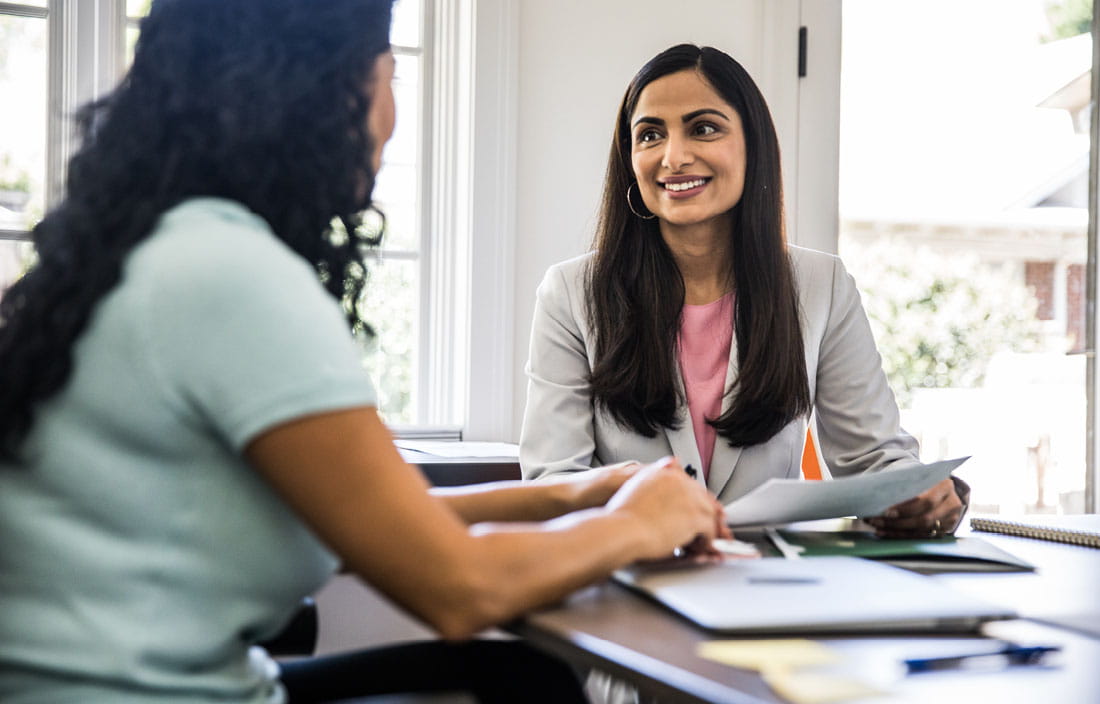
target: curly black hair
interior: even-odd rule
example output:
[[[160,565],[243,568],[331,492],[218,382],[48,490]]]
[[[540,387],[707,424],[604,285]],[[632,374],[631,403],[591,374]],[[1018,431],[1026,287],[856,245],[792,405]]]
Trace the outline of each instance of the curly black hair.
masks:
[[[156,0],[142,25],[132,67],[111,95],[83,107],[76,117],[82,145],[69,164],[64,200],[33,229],[38,262],[0,298],[0,457],[14,457],[33,423],[35,407],[59,391],[71,374],[74,344],[86,326],[98,301],[118,283],[125,256],[152,231],[159,215],[190,196],[218,196],[238,201],[265,219],[279,239],[316,266],[322,285],[342,304],[352,329],[369,331],[356,306],[366,279],[362,250],[378,240],[362,226],[361,215],[371,205],[373,141],[368,131],[369,84],[376,58],[388,50],[392,0]]]

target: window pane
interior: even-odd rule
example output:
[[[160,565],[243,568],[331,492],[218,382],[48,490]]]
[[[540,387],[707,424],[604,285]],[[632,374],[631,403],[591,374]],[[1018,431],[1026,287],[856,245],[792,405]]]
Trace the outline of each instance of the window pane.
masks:
[[[44,19],[9,16],[0,16],[0,92],[5,108],[0,111],[0,229],[29,229],[44,213],[46,173],[47,39],[47,23]]]
[[[419,47],[421,42],[420,33],[421,0],[398,0],[393,7],[393,19],[391,29],[391,43],[398,46],[411,47]]]
[[[1081,33],[1081,24],[1058,16],[1078,10],[1087,28],[1090,6],[1082,2],[970,0],[846,0],[843,7],[841,102],[841,253],[860,286],[886,368],[902,409],[904,426],[921,441],[924,461],[972,454],[957,474],[972,484],[971,506],[977,512],[1078,512],[1084,510],[1086,423],[1084,277],[1087,249],[1091,36]],[[996,16],[999,30],[989,31],[990,17]]]
[[[387,165],[380,173],[373,195],[374,200],[386,216],[386,232],[382,244],[383,249],[393,249],[416,252],[419,248],[418,209],[417,187],[419,176],[418,169],[410,165]]]
[[[419,325],[418,262],[405,260],[378,260],[369,262],[370,276],[363,300],[365,316],[375,329],[376,335],[366,356],[366,366],[378,393],[379,412],[388,424],[409,424],[416,420],[415,397],[415,384]]]
[[[126,65],[132,64],[135,45],[140,31],[138,26],[138,22],[147,15],[150,9],[152,0],[127,0],[127,8],[126,13],[129,21],[125,29],[125,39]]]
[[[139,27],[132,25],[128,25],[125,29],[125,57],[126,65],[129,66],[133,62],[135,46],[140,32]]]
[[[32,245],[28,242],[8,240],[0,240],[0,298],[4,291],[25,272],[32,260]]]
[[[397,117],[394,134],[386,146],[383,155],[384,163],[412,165],[418,163],[418,147],[421,128],[419,104],[420,92],[420,59],[416,57],[397,55],[396,60],[395,79],[393,85]]]
[[[416,252],[419,248],[418,216],[420,205],[420,142],[421,128],[419,104],[420,92],[420,58],[398,55],[394,87],[397,117],[394,135],[386,146],[383,157],[383,167],[379,173],[374,192],[374,200],[387,216],[387,234],[383,243],[384,248]]]
[[[416,398],[420,308],[419,285],[421,262],[415,255],[411,258],[387,259],[373,262],[365,299],[366,315],[378,334],[367,364],[379,394],[379,409],[387,423],[405,425],[417,422]],[[387,217],[387,232],[381,248],[388,251],[418,252],[420,239],[421,123],[421,57],[397,54],[394,87],[397,117],[394,133],[383,154],[383,165],[375,185],[374,200]],[[396,5],[392,40],[395,45],[411,46],[419,44],[420,0],[400,0]]]
[[[127,0],[126,7],[126,13],[128,17],[133,18],[143,17],[148,14],[151,4],[151,0]]]

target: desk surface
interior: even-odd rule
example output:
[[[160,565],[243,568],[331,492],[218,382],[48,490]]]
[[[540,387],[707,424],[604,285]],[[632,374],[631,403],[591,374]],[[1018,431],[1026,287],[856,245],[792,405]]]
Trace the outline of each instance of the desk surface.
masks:
[[[405,461],[418,466],[431,483],[436,486],[454,486],[504,480],[517,480],[521,478],[520,464],[515,457],[453,457],[441,456],[406,448],[398,448]]]
[[[1028,619],[1072,629],[1100,639],[1100,549],[1083,547],[1027,538],[974,531],[966,534],[984,539],[1038,567],[1035,573],[1020,573],[942,574],[935,577],[960,591],[965,591],[981,598],[1011,607]]]
[[[813,638],[844,654],[845,668],[859,679],[886,687],[890,696],[867,701],[912,702],[1100,702],[1100,632],[1069,631],[1049,624],[1100,618],[1100,550],[987,534],[976,534],[1038,565],[1037,573],[972,573],[933,577],[992,601],[1012,606],[1026,619],[986,624],[982,635],[1018,641],[1060,645],[1064,650],[1043,666],[1020,667],[994,672],[946,672],[902,676],[897,667],[902,658],[969,651],[968,642],[977,637],[893,636],[827,637]],[[661,607],[614,584],[606,583],[577,593],[560,606],[534,613],[513,625],[512,630],[537,646],[575,663],[604,670],[635,683],[643,691],[676,702],[726,702],[742,704],[781,702],[756,673],[727,666],[695,656],[697,644],[717,637]]]

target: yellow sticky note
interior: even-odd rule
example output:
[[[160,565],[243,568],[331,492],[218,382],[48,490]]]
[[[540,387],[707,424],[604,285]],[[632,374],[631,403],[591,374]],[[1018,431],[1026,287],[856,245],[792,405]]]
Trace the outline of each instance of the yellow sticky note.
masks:
[[[806,639],[772,639],[768,640],[728,640],[703,642],[698,647],[696,652],[699,656],[732,666],[760,671],[773,668],[796,668],[817,666],[834,663],[840,659],[839,655],[822,644]]]
[[[764,670],[762,677],[774,692],[792,704],[832,704],[838,702],[847,702],[868,697],[882,696],[888,693],[847,676],[805,671],[793,671],[782,668]]]

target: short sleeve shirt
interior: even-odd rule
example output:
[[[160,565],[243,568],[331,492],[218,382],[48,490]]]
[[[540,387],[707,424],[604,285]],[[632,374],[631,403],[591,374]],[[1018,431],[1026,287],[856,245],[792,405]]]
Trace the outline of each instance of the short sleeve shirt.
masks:
[[[153,233],[127,256],[120,283],[100,301],[74,349],[73,370],[63,390],[40,406],[19,467],[0,466],[0,698],[4,702],[280,701],[272,662],[249,646],[279,629],[304,596],[317,589],[335,567],[335,558],[241,455],[247,443],[272,426],[316,413],[375,404],[375,395],[339,306],[320,284],[314,267],[276,238],[264,220],[232,201],[202,197],[184,202],[162,216]]]

